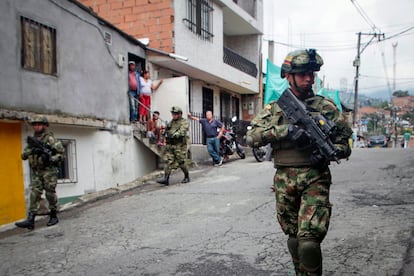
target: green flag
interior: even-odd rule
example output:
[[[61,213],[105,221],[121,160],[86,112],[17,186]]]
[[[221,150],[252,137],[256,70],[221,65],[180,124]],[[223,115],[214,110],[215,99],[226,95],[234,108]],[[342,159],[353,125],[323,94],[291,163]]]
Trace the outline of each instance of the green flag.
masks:
[[[288,87],[288,83],[286,79],[282,79],[280,75],[281,71],[281,68],[275,65],[268,59],[267,60],[266,80],[265,89],[264,100],[264,104],[267,104],[272,101],[278,100],[278,99],[285,89],[286,90]]]
[[[340,112],[342,112],[342,106],[340,101],[339,92],[338,90],[329,90],[325,88],[321,88],[318,92],[317,94],[325,97],[329,98],[334,101]]]

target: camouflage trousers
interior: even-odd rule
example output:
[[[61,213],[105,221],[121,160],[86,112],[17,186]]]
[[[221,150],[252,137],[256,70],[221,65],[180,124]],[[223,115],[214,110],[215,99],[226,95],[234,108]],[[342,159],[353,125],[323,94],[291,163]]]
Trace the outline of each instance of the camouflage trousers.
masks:
[[[277,169],[274,178],[274,183],[276,199],[277,218],[282,229],[286,235],[297,237],[298,240],[305,239],[310,239],[322,242],[328,230],[330,219],[332,206],[329,201],[329,190],[331,182],[331,174],[329,168],[322,170],[313,169],[308,167],[295,168],[289,167],[281,167]]]
[[[31,185],[30,202],[29,211],[35,214],[37,213],[40,207],[40,203],[41,197],[44,189],[46,197],[49,204],[49,208],[51,211],[57,210],[57,202],[58,200],[56,192],[57,178],[57,169],[54,167],[50,167],[42,170],[32,170]]]
[[[182,145],[167,145],[165,148],[164,156],[164,160],[166,164],[164,171],[165,171],[165,174],[170,174],[172,170],[174,170],[180,167],[183,171],[188,171],[187,164],[186,165],[187,155],[187,146],[186,144]]]

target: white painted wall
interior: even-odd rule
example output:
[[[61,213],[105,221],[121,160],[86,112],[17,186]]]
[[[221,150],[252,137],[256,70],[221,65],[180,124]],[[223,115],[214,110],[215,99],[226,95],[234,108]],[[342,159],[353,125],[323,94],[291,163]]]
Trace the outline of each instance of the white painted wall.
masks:
[[[223,48],[224,44],[223,37],[223,12],[220,6],[213,2],[213,31],[214,37],[212,41],[206,41],[201,39],[195,34],[189,31],[183,19],[186,18],[186,5],[182,5],[182,1],[174,1],[175,18],[174,25],[175,32],[174,43],[175,53],[187,57],[192,66],[214,75],[232,82],[236,84],[245,86],[244,83],[250,83],[245,87],[254,91],[259,91],[259,73],[256,78],[244,73],[233,67],[224,63],[223,60]],[[256,48],[257,58],[259,57],[260,51]],[[255,43],[252,47],[258,47]],[[248,53],[247,49],[245,52]]]
[[[184,118],[189,111],[188,100],[188,76],[184,76],[180,77],[164,79],[162,85],[152,94],[151,98],[151,107],[154,112],[156,110],[160,112],[160,116],[163,120],[171,121],[171,116],[170,112],[172,106],[179,106],[183,110]]]
[[[82,128],[70,126],[55,125],[51,125],[49,130],[53,132],[56,138],[61,139],[74,139],[76,142],[77,183],[66,183],[58,184],[57,191],[59,198],[82,195],[88,192],[97,191],[124,184],[129,182],[156,169],[156,166],[154,154],[133,137],[130,125],[119,125],[116,132],[103,131],[91,128]],[[24,160],[24,175],[26,194],[29,192],[30,178],[30,173],[28,162]],[[25,124],[22,133],[22,145],[25,146],[26,137],[33,134],[31,127]]]

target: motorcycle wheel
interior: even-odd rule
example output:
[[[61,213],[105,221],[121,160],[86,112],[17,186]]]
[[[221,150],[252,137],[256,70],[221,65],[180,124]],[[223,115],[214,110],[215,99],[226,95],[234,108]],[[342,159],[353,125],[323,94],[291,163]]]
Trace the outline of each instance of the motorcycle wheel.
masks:
[[[261,146],[263,147],[256,147],[252,148],[253,154],[257,162],[263,162],[266,158],[266,146]]]
[[[241,159],[245,159],[246,156],[244,151],[237,142],[235,143],[236,147],[236,151],[237,153]]]

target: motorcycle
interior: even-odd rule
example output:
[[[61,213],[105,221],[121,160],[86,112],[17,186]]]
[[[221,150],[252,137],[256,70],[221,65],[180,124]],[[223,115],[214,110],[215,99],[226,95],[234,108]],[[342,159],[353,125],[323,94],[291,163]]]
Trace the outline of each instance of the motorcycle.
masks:
[[[240,145],[237,140],[237,137],[235,129],[235,123],[237,119],[237,117],[233,117],[232,120],[232,126],[230,130],[229,129],[225,129],[221,138],[220,139],[220,153],[224,160],[227,160],[230,155],[234,154],[235,151],[241,159],[245,159],[246,156],[244,151]]]
[[[266,160],[267,149],[267,145],[263,146],[257,147],[253,147],[252,149],[253,155],[255,158],[257,162],[262,162]]]
[[[271,149],[270,144],[266,145],[265,145],[257,147],[252,147],[252,151],[253,155],[257,162],[262,162],[268,159],[272,157],[267,157],[268,155],[268,151],[270,154]],[[249,126],[246,128],[249,130],[253,127]]]

